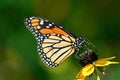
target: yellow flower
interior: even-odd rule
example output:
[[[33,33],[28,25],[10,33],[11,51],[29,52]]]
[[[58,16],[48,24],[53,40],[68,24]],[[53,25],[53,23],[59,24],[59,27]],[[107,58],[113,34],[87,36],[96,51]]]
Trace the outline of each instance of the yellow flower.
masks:
[[[111,64],[119,64],[119,62],[110,61],[108,61],[113,59],[117,57],[113,56],[113,57],[100,59],[96,60],[91,63],[88,64],[83,67],[77,75],[76,78],[76,80],[85,80],[87,76],[89,76],[93,73],[94,73],[95,68],[98,67],[102,67],[109,66]],[[97,76],[97,80],[100,80],[99,76]],[[91,52],[87,52],[87,54],[89,53]],[[103,72],[103,74],[104,74],[104,73]]]

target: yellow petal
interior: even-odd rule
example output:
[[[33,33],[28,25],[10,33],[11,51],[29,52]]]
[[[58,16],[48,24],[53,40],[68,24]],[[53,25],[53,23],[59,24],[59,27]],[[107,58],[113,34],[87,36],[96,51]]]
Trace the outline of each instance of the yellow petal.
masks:
[[[107,66],[110,64],[119,64],[119,62],[106,61],[102,60],[96,60],[98,61],[95,61],[92,63],[96,66],[102,67]]]
[[[88,76],[94,72],[94,65],[93,64],[89,64],[84,67],[82,69],[77,75],[76,78],[76,80],[85,80],[86,76]]]
[[[81,74],[85,76],[88,76],[94,72],[94,65],[93,64],[89,64],[84,67],[83,68],[81,71]]]
[[[77,74],[76,79],[77,80],[85,80],[85,77],[87,76],[82,75],[81,71]]]
[[[77,80],[86,80],[84,79],[74,79]]]
[[[103,66],[101,67],[106,66],[108,65],[107,61],[99,60],[95,61],[92,63],[96,66]]]
[[[108,64],[119,64],[119,62],[108,61]]]
[[[117,57],[114,56],[112,57],[100,59],[98,60],[108,61],[106,60],[111,60]]]

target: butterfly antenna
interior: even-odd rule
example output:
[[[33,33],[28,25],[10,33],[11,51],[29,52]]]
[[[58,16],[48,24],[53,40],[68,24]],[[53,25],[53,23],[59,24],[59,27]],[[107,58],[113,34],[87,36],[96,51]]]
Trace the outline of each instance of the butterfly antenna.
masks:
[[[86,39],[85,43],[85,47],[87,50],[91,49],[95,50],[96,53],[97,51],[97,49],[94,45],[90,40]]]

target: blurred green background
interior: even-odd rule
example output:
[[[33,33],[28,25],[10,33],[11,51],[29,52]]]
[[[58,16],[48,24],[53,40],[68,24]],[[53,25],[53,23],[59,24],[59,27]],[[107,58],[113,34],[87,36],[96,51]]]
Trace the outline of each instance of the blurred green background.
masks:
[[[61,65],[54,69],[49,68],[44,65],[41,61],[37,53],[36,46],[36,41],[32,34],[27,30],[24,24],[24,19],[29,16],[37,16],[49,19],[63,26],[68,30],[69,30],[77,36],[82,36],[88,38],[96,47],[98,51],[97,54],[98,54],[100,58],[115,56],[117,56],[118,57],[114,60],[116,61],[120,61],[120,1],[118,0],[65,0],[1,0],[0,3],[0,80],[73,80],[81,68],[77,61],[73,55],[63,62]],[[120,65],[112,65],[107,68],[106,73],[106,79],[104,80],[120,80]]]

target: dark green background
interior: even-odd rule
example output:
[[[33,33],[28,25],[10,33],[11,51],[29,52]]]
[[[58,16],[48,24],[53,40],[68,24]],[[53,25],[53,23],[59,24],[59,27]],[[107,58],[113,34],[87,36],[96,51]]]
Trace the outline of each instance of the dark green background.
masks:
[[[41,61],[37,53],[36,46],[36,41],[32,34],[27,30],[24,24],[24,19],[29,16],[37,16],[49,19],[63,26],[68,30],[69,30],[77,36],[82,36],[88,38],[96,47],[98,51],[97,54],[98,54],[100,58],[115,56],[117,56],[118,57],[114,60],[116,61],[120,61],[120,1],[118,0],[1,0],[0,3],[0,80],[73,80],[81,68],[77,61],[73,55],[66,60],[58,67],[54,69],[49,68],[44,65]],[[120,80],[120,65],[112,65],[107,68],[105,80]]]

